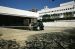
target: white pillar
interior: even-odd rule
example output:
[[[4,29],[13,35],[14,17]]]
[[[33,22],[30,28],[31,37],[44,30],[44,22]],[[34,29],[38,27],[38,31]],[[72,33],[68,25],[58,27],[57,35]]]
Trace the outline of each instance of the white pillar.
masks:
[[[75,18],[75,13],[74,16]]]
[[[64,14],[60,14],[60,18],[63,18],[64,16]]]

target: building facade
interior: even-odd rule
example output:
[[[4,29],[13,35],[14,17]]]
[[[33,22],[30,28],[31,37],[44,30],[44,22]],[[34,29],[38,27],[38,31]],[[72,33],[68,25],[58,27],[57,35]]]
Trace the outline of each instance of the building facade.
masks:
[[[39,14],[35,12],[28,11],[24,10],[16,9],[8,7],[0,6],[0,27],[18,27],[29,26],[30,23],[35,22],[36,22],[38,17],[39,17]]]
[[[50,21],[55,19],[56,20],[61,19],[59,20],[64,19],[74,19],[75,17],[75,2],[74,1],[70,1],[70,2],[60,4],[60,6],[58,7],[52,8],[48,8],[46,5],[43,10],[42,8],[39,12],[38,10],[38,12],[40,16],[40,19],[46,20],[50,20]]]

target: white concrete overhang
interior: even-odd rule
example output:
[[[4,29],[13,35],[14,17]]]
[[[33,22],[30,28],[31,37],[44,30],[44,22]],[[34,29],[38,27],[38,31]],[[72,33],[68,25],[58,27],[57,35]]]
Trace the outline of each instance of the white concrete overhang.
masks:
[[[39,13],[35,12],[28,11],[24,10],[17,9],[8,7],[0,6],[0,14],[7,15],[17,16],[22,17],[27,17],[34,18],[38,18],[39,17]]]

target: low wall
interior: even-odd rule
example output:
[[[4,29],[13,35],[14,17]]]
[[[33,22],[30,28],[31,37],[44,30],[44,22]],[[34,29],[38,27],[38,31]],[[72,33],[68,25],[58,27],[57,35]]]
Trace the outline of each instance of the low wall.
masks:
[[[65,19],[64,21],[60,21],[50,22],[45,22],[43,23],[45,27],[46,26],[57,27],[75,27],[75,20],[70,20],[72,21],[68,20],[66,21]]]

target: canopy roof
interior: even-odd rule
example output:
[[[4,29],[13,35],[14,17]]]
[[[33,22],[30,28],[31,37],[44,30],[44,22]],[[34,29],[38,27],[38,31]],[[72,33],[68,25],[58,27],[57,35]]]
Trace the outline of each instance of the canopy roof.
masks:
[[[15,16],[26,17],[30,17],[35,18],[39,17],[39,14],[37,12],[33,12],[24,10],[16,9],[8,7],[0,6],[0,14],[9,15]]]

